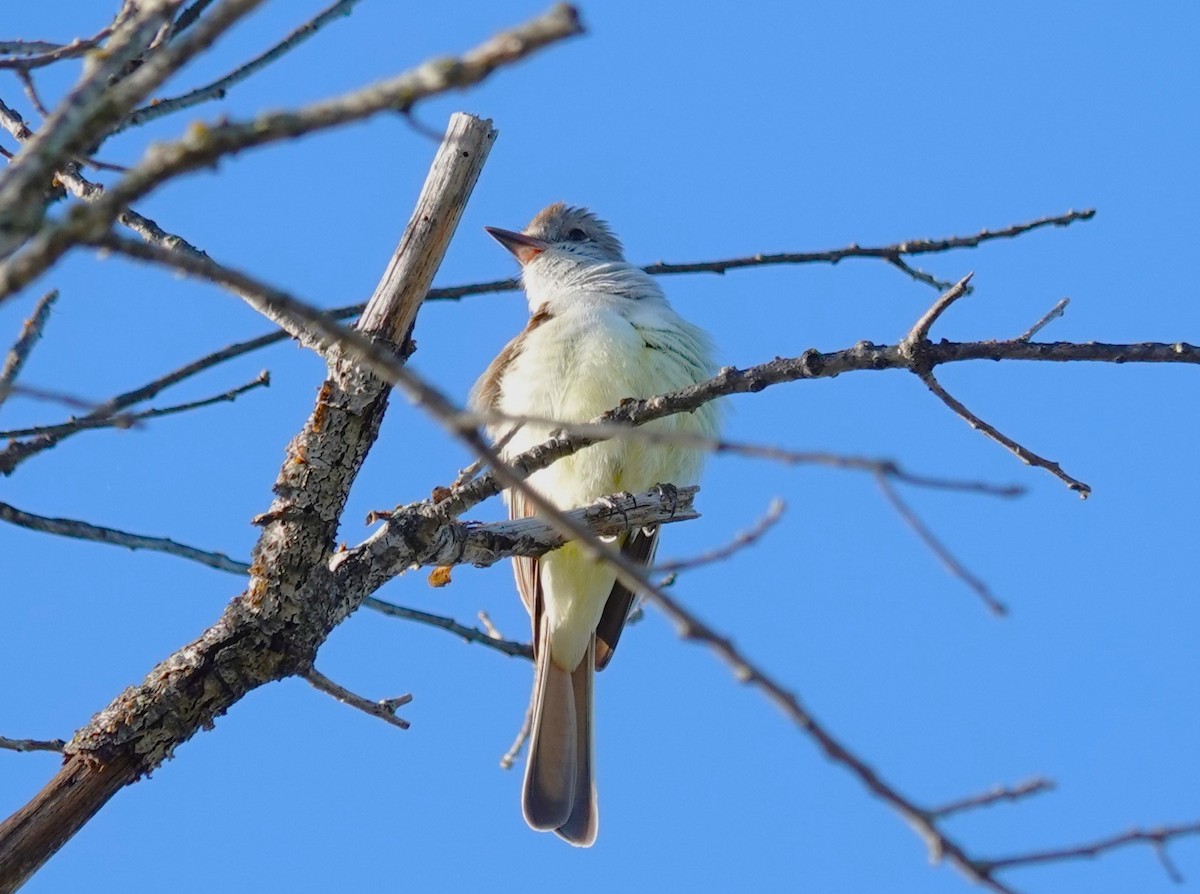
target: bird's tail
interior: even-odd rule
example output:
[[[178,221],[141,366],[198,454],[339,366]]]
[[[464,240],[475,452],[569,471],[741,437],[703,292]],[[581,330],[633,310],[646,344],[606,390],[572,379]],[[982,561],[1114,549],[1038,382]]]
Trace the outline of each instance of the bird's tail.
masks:
[[[529,752],[524,781],[523,810],[526,821],[534,829],[551,830],[575,846],[587,847],[594,843],[598,829],[598,809],[593,777],[593,738],[592,733],[595,644],[594,636],[580,665],[572,672],[565,671],[551,660],[548,637],[541,635],[536,664]]]

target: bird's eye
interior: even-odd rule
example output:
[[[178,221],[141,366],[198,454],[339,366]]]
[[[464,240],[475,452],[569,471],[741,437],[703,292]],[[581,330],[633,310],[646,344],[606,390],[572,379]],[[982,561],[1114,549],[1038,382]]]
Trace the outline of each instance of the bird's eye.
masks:
[[[575,242],[582,242],[588,237],[584,230],[578,227],[575,227],[568,231],[567,236],[567,240]]]

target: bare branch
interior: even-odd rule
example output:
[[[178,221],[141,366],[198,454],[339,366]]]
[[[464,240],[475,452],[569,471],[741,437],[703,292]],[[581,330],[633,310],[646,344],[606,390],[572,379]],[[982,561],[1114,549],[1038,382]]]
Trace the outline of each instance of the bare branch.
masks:
[[[515,62],[544,47],[582,32],[575,8],[560,3],[536,19],[498,35],[457,59],[438,58],[388,81],[290,111],[263,114],[250,121],[193,126],[183,140],[155,145],[124,177],[84,209],[44,228],[20,254],[0,264],[0,301],[36,277],[74,244],[99,240],[125,205],[143,196],[168,179],[213,164],[221,156],[334,127],[382,112],[408,109],[421,100],[481,82],[496,69]],[[172,53],[195,37],[231,0],[227,0],[177,42],[160,51],[159,56]],[[4,208],[5,193],[0,189],[0,214]],[[10,167],[10,178],[20,159],[20,155]],[[138,77],[146,65],[127,80]]]
[[[944,819],[954,814],[994,805],[1000,802],[1013,802],[1039,794],[1054,790],[1055,784],[1050,780],[1043,777],[1036,777],[1014,786],[997,786],[984,793],[959,799],[929,810],[928,814],[937,819]]]
[[[488,636],[495,640],[501,640],[506,639],[495,625],[486,611],[481,610],[477,613],[477,617]]]
[[[939,290],[944,290],[951,287],[952,283],[938,279],[927,273],[906,263],[901,256],[889,257],[887,262],[914,280],[928,285]],[[969,294],[971,290],[968,286],[967,293]]]
[[[474,295],[514,291],[520,288],[519,280],[513,278],[488,282],[430,289],[426,296],[426,301],[455,300]],[[268,346],[290,338],[290,333],[283,331],[275,331],[256,338],[233,344],[189,365],[204,368]],[[154,232],[163,233],[154,223],[131,211],[125,211],[121,217],[121,222],[132,227],[151,241],[166,245],[166,239],[157,237]],[[848,248],[841,251],[845,257],[847,251],[867,251],[869,257],[874,257],[876,253],[899,252],[901,247],[920,247],[925,243],[910,241],[884,247],[867,249]],[[333,320],[346,319],[360,314],[365,306],[365,302],[331,309],[325,313]],[[76,176],[63,182],[78,196],[86,198],[89,191],[100,191],[100,187]],[[950,246],[945,251],[955,247],[972,237],[949,237],[927,243]],[[16,135],[24,125],[11,119],[7,121],[0,114],[0,123],[9,128]],[[659,270],[653,265],[642,269],[664,275],[698,271],[669,269]],[[777,257],[824,259],[819,256],[824,253],[808,253]],[[931,279],[929,284],[948,289],[951,284]],[[1072,213],[1055,218],[1044,218],[1040,220],[1066,220]],[[722,264],[726,262],[715,261],[698,264]],[[1017,228],[1011,227],[998,232],[1005,233]],[[916,278],[921,279],[920,271],[913,271]],[[760,266],[767,266],[771,261],[765,260]],[[1078,215],[1075,219],[1089,219]],[[173,243],[180,248],[180,240]],[[0,102],[0,113],[5,109]],[[756,256],[768,259],[773,256]],[[900,266],[909,270],[901,261]],[[965,294],[971,293],[969,286]],[[175,240],[179,237],[168,237]]]
[[[0,257],[6,257],[39,229],[46,209],[40,198],[44,185],[64,164],[96,143],[154,88],[255,7],[263,0],[224,0],[184,38],[147,56],[145,51],[169,22],[181,0],[144,0],[138,3],[129,17],[115,28],[100,57],[84,69],[83,77],[13,160],[0,185]],[[129,63],[136,59],[142,63],[131,73],[125,72]],[[60,255],[66,246],[59,245],[50,260]],[[115,207],[106,219],[112,221],[120,209]],[[58,225],[51,224],[47,230],[57,232]]]
[[[951,574],[964,582],[994,614],[1004,616],[1008,610],[1006,606],[994,597],[986,583],[966,569],[919,518],[902,498],[885,476],[879,475],[876,480],[885,496],[905,522],[937,557]]]
[[[903,795],[817,721],[794,694],[743,655],[732,642],[706,625],[660,588],[643,588],[643,595],[674,622],[682,639],[707,646],[728,666],[739,681],[758,689],[823,750],[829,759],[845,768],[869,790],[903,816],[925,842],[933,860],[946,859],[971,880],[1001,894],[1016,894],[1013,890],[997,880],[989,869],[981,869],[979,863],[959,844],[938,826],[936,817]]]
[[[154,408],[135,413],[104,416],[94,412],[85,417],[59,424],[0,431],[0,438],[11,438],[32,436],[57,440],[83,430],[109,427],[128,428],[142,421],[181,413],[225,402],[233,402],[244,393],[270,384],[269,371],[263,370],[254,380],[212,397],[162,408]],[[3,453],[0,453],[0,465],[3,461]]]
[[[195,0],[192,4],[182,10],[171,29],[168,39],[173,39],[195,23],[207,8],[215,0]]]
[[[18,58],[0,59],[0,69],[13,69],[22,72],[52,64],[65,59],[80,57],[109,37],[112,32],[112,26],[102,29],[90,38],[77,38],[66,44],[56,44],[40,41],[0,41],[0,54],[18,56]]]
[[[520,728],[514,740],[499,762],[501,769],[510,770],[526,744],[531,732],[534,704],[534,700],[531,698]]]
[[[23,89],[32,106],[44,119],[51,114],[44,104],[37,89],[36,85],[31,74],[26,69],[17,69],[15,73],[22,84]]]
[[[19,752],[47,751],[52,752],[62,752],[66,744],[65,740],[57,739],[50,740],[14,739],[0,736],[0,749],[11,750]]]
[[[755,543],[780,521],[786,508],[783,500],[775,498],[771,502],[766,512],[750,529],[740,532],[728,543],[697,556],[681,560],[654,564],[653,573],[672,574],[724,560],[732,556]]]
[[[210,100],[223,99],[229,89],[267,66],[309,39],[330,22],[349,15],[360,0],[339,0],[294,30],[283,40],[267,51],[214,82],[174,98],[154,101],[147,105],[133,110],[129,115],[112,133],[118,133],[128,128],[142,125],[150,121]],[[441,133],[435,138],[440,141]]]
[[[973,248],[991,240],[1013,238],[1046,226],[1066,226],[1076,221],[1090,220],[1096,213],[1095,208],[1081,211],[1072,210],[1060,215],[1046,217],[994,231],[985,229],[969,236],[954,236],[941,239],[916,239],[882,247],[864,247],[853,245],[834,250],[800,253],[763,254],[720,260],[689,263],[656,263],[644,268],[650,274],[664,274],[709,272],[722,274],[732,269],[779,264],[836,263],[849,258],[875,258],[890,261],[896,258],[944,252],[952,249]]]
[[[932,326],[941,315],[957,300],[967,294],[967,286],[974,273],[969,273],[944,292],[926,312],[919,318],[905,338],[901,341],[901,346],[911,352],[917,350],[919,346],[928,341],[928,335]]]
[[[1058,463],[1047,459],[1035,453],[1007,436],[972,412],[963,404],[947,392],[931,372],[917,372],[920,378],[933,394],[941,400],[956,414],[972,427],[1003,446],[1028,465],[1045,469],[1067,485],[1069,489],[1078,492],[1082,499],[1086,499],[1091,493],[1091,486],[1067,474]]]
[[[1067,307],[1070,302],[1070,298],[1063,298],[1049,311],[1027,330],[1016,339],[1020,341],[1028,342],[1047,325],[1051,322],[1063,316]]]
[[[24,57],[51,52],[61,49],[64,45],[59,43],[35,40],[21,40],[0,40],[0,55]]]
[[[1147,844],[1153,846],[1161,860],[1167,844],[1180,838],[1200,835],[1200,822],[1144,829],[1134,829],[1085,844],[1050,850],[1040,851],[984,861],[980,864],[989,872],[1040,864],[1098,857],[1112,850],[1135,844]],[[1164,866],[1175,881],[1180,881],[1179,872],[1168,861]]]
[[[356,694],[334,682],[314,668],[311,668],[302,676],[315,688],[339,701],[406,731],[411,724],[396,714],[398,708],[411,702],[412,695],[408,694],[395,698],[372,701]]]
[[[23,511],[6,503],[0,503],[0,520],[28,529],[70,538],[104,543],[134,550],[145,550],[165,553],[199,563],[218,570],[244,575],[248,569],[247,565],[218,552],[207,552],[168,539],[135,534],[71,519],[44,517]]]
[[[399,606],[373,596],[368,596],[363,599],[362,605],[387,616],[415,622],[447,631],[461,638],[466,642],[479,644],[511,657],[519,657],[532,660],[532,646],[527,643],[494,638],[485,630],[461,624],[453,619],[415,609]]]
[[[41,336],[49,317],[50,311],[59,294],[57,290],[51,290],[38,301],[31,316],[26,320],[16,342],[8,353],[0,372],[0,406],[4,403],[11,391],[14,383],[34,346]]]
[[[152,669],[143,682],[124,691],[67,744],[65,764],[39,794],[0,825],[0,858],[6,886],[18,887],[121,788],[141,778],[250,691],[269,682],[309,671],[316,652],[334,627],[358,607],[364,594],[337,587],[327,565],[348,492],[378,431],[389,398],[385,384],[343,361],[333,364],[311,416],[289,446],[275,485],[273,502],[253,558],[249,586],[205,633]],[[431,210],[456,222],[495,134],[485,122],[454,119],[450,146],[472,145],[471,152],[439,152],[440,163],[461,167],[466,174],[445,179],[441,170],[429,177],[446,190]],[[428,240],[411,242],[411,250],[441,259],[453,228],[427,229]],[[396,314],[410,314],[407,320],[385,319],[386,328],[407,331],[417,307],[393,301]],[[429,285],[427,281],[406,284],[421,296]],[[204,27],[207,17],[187,32],[180,44]]]
[[[720,454],[728,454],[768,460],[790,465],[815,465],[842,470],[868,472],[920,487],[973,493],[1008,498],[1022,495],[1026,490],[1018,485],[999,485],[988,482],[921,475],[906,470],[893,460],[832,453],[825,451],[800,451],[774,446],[711,438],[683,431],[662,430],[601,421],[574,423],[552,418],[487,411],[463,413],[460,421],[474,424],[531,423],[547,426],[558,434],[603,439],[632,439],[643,443],[685,447]],[[459,488],[477,474],[483,463],[475,463],[460,473],[448,490]],[[496,446],[499,450],[509,437],[507,431]],[[540,446],[554,445],[553,439]]]

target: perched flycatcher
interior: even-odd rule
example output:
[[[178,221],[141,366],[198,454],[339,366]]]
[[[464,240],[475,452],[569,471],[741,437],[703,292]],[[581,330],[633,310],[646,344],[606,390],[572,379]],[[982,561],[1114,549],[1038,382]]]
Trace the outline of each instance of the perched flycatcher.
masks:
[[[566,422],[585,422],[619,405],[626,398],[642,399],[698,383],[714,374],[707,334],[682,319],[670,306],[655,279],[624,261],[621,244],[607,224],[585,209],[555,203],[541,211],[521,233],[488,227],[488,232],[519,260],[531,315],[526,328],[503,349],[476,384],[471,399],[475,409]],[[552,830],[573,845],[591,846],[598,832],[598,809],[593,777],[593,675],[609,662],[635,598],[616,578],[614,569],[573,542],[538,559],[514,558],[516,585],[532,620],[535,661],[532,725],[523,793],[523,815],[533,829]],[[702,464],[701,452],[672,444],[648,443],[635,437],[605,440],[558,461],[528,478],[529,485],[560,509],[573,509],[608,494],[645,491],[659,484],[692,485]],[[505,441],[501,454],[507,459],[549,439],[553,426],[526,422],[511,435],[511,423],[492,425],[490,436]],[[674,415],[649,424],[657,429],[715,436],[719,420],[711,402],[693,412]],[[653,561],[659,529],[643,528],[616,538],[621,550],[632,562],[647,565]],[[505,497],[512,519],[534,514],[521,495],[510,490]]]

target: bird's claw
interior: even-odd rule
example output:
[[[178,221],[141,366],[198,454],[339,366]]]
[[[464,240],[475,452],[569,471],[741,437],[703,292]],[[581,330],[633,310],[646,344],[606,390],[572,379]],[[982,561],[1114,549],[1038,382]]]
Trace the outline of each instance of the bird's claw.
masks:
[[[673,517],[677,511],[679,499],[678,498],[678,489],[675,485],[668,483],[658,483],[652,490],[663,499],[669,501],[670,509],[669,515]]]

